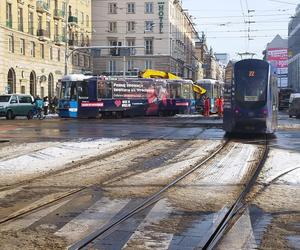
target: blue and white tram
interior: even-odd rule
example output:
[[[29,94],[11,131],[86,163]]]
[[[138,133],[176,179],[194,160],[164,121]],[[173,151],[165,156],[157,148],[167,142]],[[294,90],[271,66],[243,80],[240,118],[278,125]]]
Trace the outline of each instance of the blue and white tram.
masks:
[[[245,59],[235,63],[229,68],[229,72],[226,72],[226,76],[224,96],[224,108],[223,129],[229,133],[258,133],[269,134],[274,133],[277,127],[278,99],[277,84],[277,77],[275,73],[275,69],[266,61],[255,59]]]
[[[96,95],[91,95],[91,93],[96,93],[97,91],[94,85],[89,83],[90,76],[85,75],[81,74],[70,74],[72,75],[67,75],[62,78],[61,82],[58,107],[59,115],[61,117],[70,118],[97,117],[99,108],[96,104],[97,99]]]

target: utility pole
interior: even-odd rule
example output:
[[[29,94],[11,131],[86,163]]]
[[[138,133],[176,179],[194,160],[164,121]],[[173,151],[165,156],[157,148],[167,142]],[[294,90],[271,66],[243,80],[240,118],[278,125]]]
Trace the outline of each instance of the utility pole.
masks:
[[[69,41],[68,26],[68,22],[69,12],[68,14],[69,6],[69,0],[67,0],[65,8],[65,25],[64,29],[65,37],[65,70],[64,74],[67,75],[68,73],[68,45]]]

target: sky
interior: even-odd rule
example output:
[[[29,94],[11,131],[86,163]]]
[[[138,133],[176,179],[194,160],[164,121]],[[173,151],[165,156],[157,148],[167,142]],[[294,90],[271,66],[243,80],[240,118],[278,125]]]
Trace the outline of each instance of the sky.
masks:
[[[207,38],[208,47],[212,47],[214,52],[221,53],[229,53],[232,60],[242,58],[236,53],[242,53],[246,52],[255,53],[254,58],[262,58],[262,52],[268,43],[278,34],[283,38],[288,38],[288,24],[292,17],[295,13],[295,9],[300,2],[296,0],[204,0],[182,0],[184,9],[188,10],[199,34],[203,31]]]

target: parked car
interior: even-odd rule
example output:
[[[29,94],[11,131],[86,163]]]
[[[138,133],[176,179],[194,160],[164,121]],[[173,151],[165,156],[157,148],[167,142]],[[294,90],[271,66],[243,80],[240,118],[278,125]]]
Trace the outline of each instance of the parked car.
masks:
[[[291,93],[290,95],[289,102],[289,106],[290,106],[294,98],[300,98],[300,93]]]
[[[288,112],[289,113],[289,117],[293,117],[294,116],[298,118],[300,118],[300,97],[295,97],[290,104]]]
[[[0,95],[0,116],[5,117],[8,119],[13,119],[17,116],[25,116],[29,119],[31,118],[34,107],[33,101],[34,101],[33,97],[31,95],[19,94],[3,94],[5,95]]]

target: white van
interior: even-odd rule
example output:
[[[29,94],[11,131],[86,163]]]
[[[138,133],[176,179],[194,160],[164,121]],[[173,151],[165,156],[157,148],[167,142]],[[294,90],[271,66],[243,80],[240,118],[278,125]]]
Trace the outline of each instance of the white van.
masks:
[[[291,93],[289,101],[289,106],[290,106],[294,98],[296,98],[300,97],[300,93]]]
[[[8,119],[13,119],[17,116],[27,116],[28,119],[31,118],[34,107],[33,102],[34,101],[32,96],[31,95],[19,94],[3,94],[5,95],[0,95],[0,116],[4,116]]]

